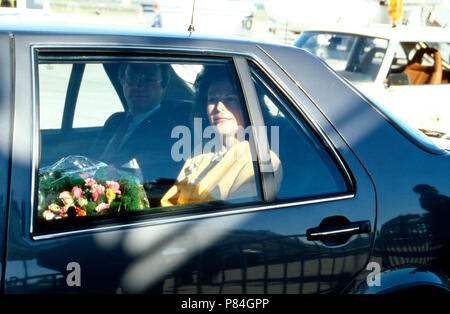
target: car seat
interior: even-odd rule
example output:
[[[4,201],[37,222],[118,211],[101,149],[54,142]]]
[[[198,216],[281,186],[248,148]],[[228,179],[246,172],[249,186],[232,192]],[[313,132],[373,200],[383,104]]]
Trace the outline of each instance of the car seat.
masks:
[[[442,78],[442,63],[440,53],[436,49],[430,48],[422,48],[417,51],[412,59],[408,64],[402,72],[409,75],[411,85],[430,84],[441,84]],[[425,54],[432,55],[434,56],[434,66],[426,66],[422,65],[422,59]]]

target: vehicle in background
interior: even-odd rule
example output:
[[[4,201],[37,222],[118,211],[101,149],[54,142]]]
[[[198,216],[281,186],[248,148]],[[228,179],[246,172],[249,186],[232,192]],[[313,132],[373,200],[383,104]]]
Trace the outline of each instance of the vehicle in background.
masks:
[[[304,32],[299,36],[294,45],[307,50],[319,57],[333,69],[351,82],[362,92],[390,110],[405,122],[423,132],[444,149],[450,149],[450,108],[449,104],[450,86],[450,33],[447,29],[436,27],[425,27],[415,28],[404,26],[400,26],[393,28],[386,25],[380,25],[356,31],[354,29],[339,27],[327,27],[308,30]]]

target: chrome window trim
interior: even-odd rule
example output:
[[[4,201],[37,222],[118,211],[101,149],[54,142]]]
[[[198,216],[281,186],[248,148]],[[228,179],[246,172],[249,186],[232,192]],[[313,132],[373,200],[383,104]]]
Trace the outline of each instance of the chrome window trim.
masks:
[[[185,48],[181,47],[175,48],[159,47],[144,45],[146,46],[134,45],[125,45],[103,44],[83,44],[79,45],[67,44],[35,44],[30,47],[32,51],[36,51],[40,49],[56,52],[72,51],[75,52],[85,52],[89,50],[100,53],[108,51],[117,53],[122,52],[145,52],[143,51],[154,53],[169,53],[173,54],[178,53],[182,55],[208,56],[212,55],[220,57],[225,56],[231,57],[234,56],[248,56],[260,60],[255,54],[247,52],[246,53],[233,50],[207,48]]]
[[[36,190],[38,183],[36,183],[36,175],[40,154],[40,144],[39,127],[40,119],[38,110],[37,105],[39,101],[39,89],[37,85],[38,80],[36,76],[38,74],[37,70],[37,66],[38,68],[37,51],[33,49],[31,51],[31,64],[32,86],[32,148],[31,175],[31,190],[30,201],[31,199],[30,231],[31,235],[34,231],[34,217],[35,201],[38,194]]]
[[[223,49],[187,48],[168,48],[131,45],[119,45],[97,44],[93,45],[53,44],[30,45],[32,74],[32,104],[33,130],[32,139],[33,143],[32,159],[30,219],[30,235],[32,240],[39,240],[50,239],[63,236],[83,234],[99,231],[117,230],[125,227],[142,226],[148,226],[197,219],[209,218],[241,213],[246,213],[266,210],[313,204],[355,198],[355,183],[346,165],[329,139],[309,112],[295,101],[291,91],[285,85],[281,86],[279,76],[261,66],[265,63],[256,54]],[[321,198],[320,196],[314,200],[301,200],[280,204],[265,205],[250,209],[232,209],[227,211],[208,214],[198,214],[188,217],[176,217],[160,220],[152,220],[136,223],[129,223],[117,226],[101,227],[64,232],[51,233],[43,235],[34,235],[35,210],[37,191],[36,175],[38,164],[40,144],[38,113],[37,107],[38,101],[37,80],[38,54],[39,49],[58,52],[70,51],[83,52],[90,50],[100,53],[105,52],[134,52],[167,53],[196,56],[237,57],[243,57],[252,61],[270,78],[272,82],[295,107],[303,116],[308,124],[317,132],[328,147],[343,171],[350,186],[350,191],[338,196]],[[291,78],[287,72],[269,55],[261,47],[257,45],[269,59]],[[315,104],[299,85],[301,91]]]
[[[250,208],[240,208],[219,212],[200,214],[198,214],[186,217],[175,217],[153,220],[149,220],[119,225],[98,227],[87,229],[83,229],[65,232],[50,233],[43,235],[32,235],[32,240],[45,240],[69,236],[111,231],[122,230],[137,227],[145,227],[173,223],[210,218],[214,218],[237,214],[245,214],[268,210],[285,208],[308,205],[345,200],[351,199],[355,197],[354,193],[344,195],[331,197],[320,198],[312,200],[296,201],[279,204],[274,204],[258,206]]]

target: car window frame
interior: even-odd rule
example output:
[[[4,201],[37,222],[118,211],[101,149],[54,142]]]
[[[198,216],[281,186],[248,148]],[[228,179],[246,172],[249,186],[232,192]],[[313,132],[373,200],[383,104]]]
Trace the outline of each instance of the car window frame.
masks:
[[[354,194],[356,191],[356,183],[355,178],[345,160],[334,145],[323,129],[319,125],[312,116],[299,101],[294,100],[289,91],[278,83],[279,81],[274,74],[269,72],[254,60],[248,59],[248,63],[252,63],[264,76],[266,80],[270,81],[275,89],[293,112],[299,116],[291,116],[297,127],[302,129],[305,127],[309,128],[311,133],[310,136],[313,136],[315,141],[325,150],[338,169],[347,186],[347,192],[334,193],[333,195],[346,194]],[[296,200],[303,199],[306,197],[298,197],[290,200]],[[310,198],[322,197],[324,195],[317,195]],[[305,93],[303,89],[300,87],[301,92]],[[291,78],[295,83],[299,87],[297,82]],[[261,105],[257,99],[260,109]],[[302,121],[298,121],[300,117]],[[309,136],[306,133],[305,136]]]
[[[165,213],[161,215],[148,213],[131,217],[127,224],[127,219],[123,219],[119,217],[112,217],[98,220],[98,222],[88,222],[88,226],[93,226],[93,228],[86,228],[77,225],[74,229],[70,228],[70,233],[76,233],[100,228],[104,225],[111,225],[110,221],[119,220],[116,225],[136,225],[135,220],[142,220],[145,225],[147,220],[159,220],[158,218],[172,221],[171,217],[186,216],[193,214],[193,218],[197,218],[196,211],[200,216],[203,208],[209,211],[213,210],[219,212],[233,210],[237,207],[246,207],[254,205],[256,203],[265,203],[264,195],[261,185],[259,166],[256,170],[255,176],[257,186],[261,200],[253,202],[239,203],[229,203],[217,209],[206,203],[204,205],[194,204],[183,210]],[[110,47],[98,47],[93,50],[84,48],[78,49],[56,46],[35,46],[32,51],[33,55],[32,61],[34,102],[33,106],[34,116],[33,120],[35,133],[34,138],[35,144],[40,152],[41,145],[39,133],[39,92],[38,77],[39,53],[52,52],[69,52],[83,57],[83,53],[90,52],[98,53],[100,55],[111,52]],[[35,239],[46,238],[52,234],[66,234],[67,232],[61,232],[59,228],[55,232],[44,230],[35,230],[37,225],[37,204],[38,184],[37,179],[39,172],[40,153],[38,158],[33,152],[35,174],[33,180],[31,212],[31,234]],[[197,51],[197,53],[187,52],[181,56],[173,54],[172,57],[180,59],[192,57],[194,59],[199,59],[211,58],[213,62],[219,59],[227,60],[233,64],[234,69],[237,74],[237,69],[232,54],[227,53],[223,54],[206,55]],[[64,108],[65,125],[69,127],[69,131],[73,129],[72,123],[75,110],[76,98],[68,100],[70,96],[66,94],[65,106],[70,105]],[[124,52],[120,47],[118,51],[113,51],[112,54],[119,56],[129,52],[137,56],[141,53],[151,57],[161,57],[158,51],[154,52],[153,49],[139,49],[127,47],[127,51]],[[72,72],[70,81],[74,77],[72,84],[75,88],[72,92],[73,96],[77,96],[82,77],[79,69],[78,74]],[[244,101],[244,108],[248,111],[248,104]],[[240,80],[237,83],[243,92]],[[62,58],[62,62],[68,62],[68,59]],[[60,131],[64,131],[62,126]],[[257,160],[261,160],[257,155]],[[186,217],[180,219],[186,220]]]
[[[33,122],[33,159],[32,164],[33,170],[31,196],[30,234],[33,240],[41,240],[79,234],[168,223],[228,215],[241,214],[265,210],[349,199],[355,197],[355,186],[354,179],[347,165],[329,139],[310,116],[298,110],[298,106],[293,105],[293,98],[281,88],[274,76],[266,71],[262,61],[255,54],[219,49],[198,49],[166,48],[134,46],[119,46],[99,45],[77,46],[61,44],[57,45],[31,45],[32,63]],[[66,52],[81,53],[91,51],[100,53],[109,52],[115,54],[119,54],[124,52],[143,53],[154,55],[168,53],[183,57],[203,58],[207,56],[232,58],[244,98],[245,105],[251,125],[262,117],[256,112],[261,110],[259,102],[251,104],[248,99],[253,97],[247,88],[249,81],[253,85],[248,67],[247,61],[252,61],[261,70],[283,95],[295,112],[299,113],[315,134],[317,138],[331,154],[339,170],[343,172],[344,179],[350,184],[347,192],[328,195],[322,195],[285,200],[272,199],[277,193],[276,188],[270,184],[272,174],[265,175],[265,182],[262,176],[261,169],[260,149],[256,148],[258,172],[255,176],[259,178],[260,189],[262,200],[254,203],[248,203],[228,204],[218,209],[207,205],[205,212],[198,204],[193,204],[193,209],[179,211],[162,217],[157,214],[149,214],[133,216],[131,220],[123,220],[119,218],[115,218],[100,220],[98,224],[91,224],[85,227],[80,227],[66,231],[62,230],[38,232],[35,230],[36,224],[36,217],[37,196],[40,153],[40,143],[38,114],[39,110],[38,72],[38,51]],[[264,146],[270,147],[267,141]],[[115,222],[109,220],[120,220]]]

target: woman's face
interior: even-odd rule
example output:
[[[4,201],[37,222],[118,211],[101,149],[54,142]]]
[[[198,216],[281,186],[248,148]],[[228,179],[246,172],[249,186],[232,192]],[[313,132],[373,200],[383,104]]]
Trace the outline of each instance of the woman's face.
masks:
[[[229,81],[218,81],[213,83],[209,86],[207,98],[207,113],[209,118],[210,124],[216,126],[219,133],[225,136],[237,134],[238,126],[243,126],[243,120],[238,96]]]

